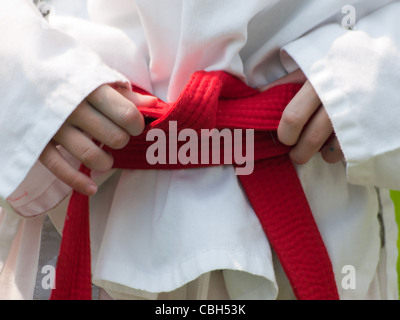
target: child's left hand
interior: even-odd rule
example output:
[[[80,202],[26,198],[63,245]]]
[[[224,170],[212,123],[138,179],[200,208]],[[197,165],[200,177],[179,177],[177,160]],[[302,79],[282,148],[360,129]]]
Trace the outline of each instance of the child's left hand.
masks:
[[[287,106],[283,113],[278,129],[278,139],[284,144],[293,147],[289,154],[292,161],[298,164],[306,164],[319,150],[324,160],[329,163],[335,163],[342,160],[344,156],[338,141],[334,133],[332,125],[327,113],[314,89],[300,69],[278,80],[263,88],[265,90],[273,86],[286,83],[301,83],[303,86]]]

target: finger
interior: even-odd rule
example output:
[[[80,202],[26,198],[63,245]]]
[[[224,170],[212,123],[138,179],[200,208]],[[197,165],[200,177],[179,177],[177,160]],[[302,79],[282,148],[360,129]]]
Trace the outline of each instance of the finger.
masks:
[[[143,116],[139,111],[134,103],[130,101],[117,91],[106,84],[100,87],[87,97],[88,102],[101,113],[108,117],[111,120],[118,126],[126,130],[130,135],[137,136],[144,130],[145,125]]]
[[[112,156],[107,153],[94,143],[91,139],[78,129],[72,126],[68,125],[63,125],[60,129],[56,134],[53,139],[85,165],[89,169],[101,171],[106,171],[112,168],[113,162]]]
[[[304,74],[301,69],[297,69],[296,71],[292,72],[273,82],[264,87],[260,88],[260,91],[264,91],[269,89],[275,86],[290,83],[304,84],[307,80],[306,76]]]
[[[134,92],[131,90],[125,87],[115,87],[114,89],[116,90],[126,98],[137,106],[141,107],[145,107],[149,108],[154,107],[157,103],[158,99],[157,98],[153,96],[145,95]]]
[[[108,118],[95,109],[85,100],[78,107],[70,116],[68,119],[68,123],[79,128],[98,141],[108,146],[113,149],[119,149],[124,147],[129,142],[130,138],[129,133],[118,126]]]
[[[295,163],[299,164],[303,164],[307,162],[318,152],[328,139],[331,135],[333,131],[332,125],[328,116],[324,108],[320,108],[315,114],[312,119],[302,133],[300,138],[289,154],[291,158]]]
[[[97,187],[93,180],[92,180],[86,175],[73,167],[64,159],[54,143],[50,142],[46,147],[42,153],[39,159],[42,164],[59,179],[66,184],[72,188],[72,189],[89,196],[95,194],[97,191]]]
[[[319,99],[310,82],[308,80],[289,103],[282,114],[281,120],[278,127],[278,139],[284,144],[291,146],[296,144],[305,125],[321,104]]]
[[[345,158],[338,140],[336,136],[335,136],[328,142],[326,146],[323,147],[321,151],[321,155],[326,162],[331,163],[336,163],[343,160]]]

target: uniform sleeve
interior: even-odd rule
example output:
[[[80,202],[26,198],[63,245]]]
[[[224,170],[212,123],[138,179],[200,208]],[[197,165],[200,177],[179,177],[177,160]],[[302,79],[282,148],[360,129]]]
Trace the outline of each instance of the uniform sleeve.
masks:
[[[21,189],[15,194],[16,190],[26,178],[32,168],[39,167],[37,160],[41,152],[68,116],[85,97],[102,84],[118,82],[128,84],[126,77],[105,64],[97,53],[66,33],[48,25],[31,0],[0,0],[0,97],[0,205],[9,209],[11,204],[6,199],[13,193],[14,199],[20,200],[30,194],[27,190]],[[40,188],[44,189],[53,182],[54,177],[46,173],[43,167],[35,175],[41,177]]]
[[[289,71],[298,65],[302,69],[314,87],[329,115],[342,148],[347,162],[347,175],[349,183],[400,189],[400,96],[399,92],[400,70],[400,3],[395,2],[381,8],[358,20],[354,31],[343,28],[340,21],[324,26],[285,46],[282,51],[282,61]]]

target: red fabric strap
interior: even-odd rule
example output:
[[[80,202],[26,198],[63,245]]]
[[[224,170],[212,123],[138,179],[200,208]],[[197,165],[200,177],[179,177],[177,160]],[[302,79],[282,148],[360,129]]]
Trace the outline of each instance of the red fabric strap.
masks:
[[[164,164],[149,165],[146,156],[146,150],[155,142],[146,140],[146,135],[149,130],[158,128],[167,134],[175,134],[188,127],[200,134],[201,129],[255,129],[254,150],[254,171],[248,175],[240,175],[239,179],[249,200],[252,205],[271,244],[277,254],[298,299],[338,299],[338,293],[330,260],[294,168],[287,154],[290,149],[279,143],[276,137],[276,131],[283,110],[300,88],[297,84],[280,85],[262,93],[249,87],[236,78],[223,72],[195,72],[176,102],[168,104],[161,101],[153,108],[139,108],[149,123],[142,135],[132,138],[128,146],[121,150],[106,149],[114,155],[114,167],[124,169],[177,169],[211,165],[199,159],[198,163],[180,164]],[[65,222],[56,272],[56,287],[52,292],[51,299],[91,299],[91,281],[89,219],[88,197],[73,192]],[[169,133],[170,124],[173,120],[177,125],[177,132]],[[226,145],[221,144],[221,156],[226,150]],[[184,142],[178,142],[178,150]],[[246,150],[244,140],[242,150]],[[138,87],[135,91],[143,93]]]

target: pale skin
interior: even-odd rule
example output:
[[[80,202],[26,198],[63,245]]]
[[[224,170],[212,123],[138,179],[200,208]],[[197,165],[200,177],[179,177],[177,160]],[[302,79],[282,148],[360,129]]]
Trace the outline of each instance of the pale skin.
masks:
[[[86,195],[96,194],[97,186],[93,180],[69,164],[62,156],[56,146],[61,146],[91,170],[106,171],[112,168],[113,162],[112,156],[101,149],[101,145],[105,145],[113,149],[120,149],[127,145],[131,136],[138,136],[144,130],[144,119],[136,105],[143,105],[150,106],[156,103],[155,99],[134,93],[127,89],[119,88],[115,89],[108,85],[103,85],[90,94],[75,110],[67,119],[43,151],[39,159],[43,165],[49,169],[55,176],[75,190]],[[97,145],[93,140],[94,138],[98,143]]]
[[[57,146],[61,146],[91,170],[106,171],[112,168],[113,162],[112,156],[101,149],[102,144],[114,149],[123,148],[129,142],[130,136],[136,136],[144,131],[144,119],[137,106],[151,106],[156,103],[155,99],[135,93],[123,88],[113,88],[108,85],[103,85],[90,94],[75,110],[67,119],[43,151],[39,159],[55,176],[75,190],[86,195],[94,195],[97,191],[97,185],[91,178],[80,172],[66,161],[58,150]],[[325,161],[332,163],[342,160],[343,155],[335,135],[332,139],[333,128],[326,112],[312,86],[301,71],[296,71],[261,89],[265,90],[273,86],[289,82],[302,83],[302,87],[286,108],[282,116],[278,131],[278,137],[281,142],[293,147],[289,154],[293,162],[300,164],[304,164],[310,160],[313,155],[320,151]],[[98,141],[97,145],[93,140]]]
[[[340,146],[338,140],[334,134],[332,124],[325,109],[311,84],[302,71],[300,69],[260,89],[265,90],[276,85],[288,83],[298,83],[303,85],[296,95],[285,108],[277,131],[279,140],[284,144],[293,147],[289,153],[289,155],[293,162],[297,164],[306,164],[314,155],[320,151],[323,159],[329,163],[335,163],[341,161],[344,157]]]

